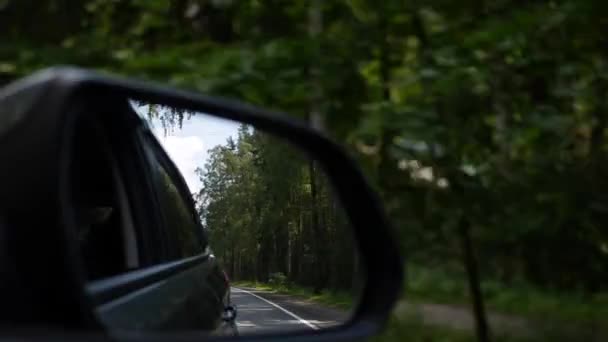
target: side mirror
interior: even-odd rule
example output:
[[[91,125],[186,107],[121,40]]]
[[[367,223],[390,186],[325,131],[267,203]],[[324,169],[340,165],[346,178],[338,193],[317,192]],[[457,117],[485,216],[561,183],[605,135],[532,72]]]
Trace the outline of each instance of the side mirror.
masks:
[[[0,272],[3,276],[0,294],[0,323],[30,332],[44,327],[44,334],[99,334],[110,337],[194,340],[210,336],[219,322],[234,321],[240,338],[315,341],[353,340],[372,336],[383,327],[401,290],[403,267],[398,248],[378,199],[354,162],[341,147],[301,122],[284,115],[229,100],[195,94],[150,83],[123,79],[74,68],[51,68],[0,89],[0,183]],[[197,165],[180,164],[180,158],[193,146],[198,146]],[[343,289],[345,299],[339,304],[329,289]],[[201,138],[200,144],[179,145],[190,137]],[[192,132],[190,136],[170,134],[175,131]],[[187,154],[186,163],[196,159]]]

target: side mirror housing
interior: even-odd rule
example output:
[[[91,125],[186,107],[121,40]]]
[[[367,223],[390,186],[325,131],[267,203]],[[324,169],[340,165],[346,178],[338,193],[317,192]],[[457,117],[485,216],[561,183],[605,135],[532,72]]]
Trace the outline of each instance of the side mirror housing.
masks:
[[[94,300],[88,295],[83,266],[78,260],[78,249],[72,227],[75,223],[68,216],[67,169],[70,159],[66,152],[74,134],[76,115],[88,106],[134,99],[200,112],[250,125],[284,139],[312,156],[325,170],[349,218],[365,274],[365,281],[357,307],[346,324],[326,330],[250,338],[268,340],[289,338],[298,341],[334,341],[366,338],[376,333],[384,326],[401,291],[403,266],[397,243],[378,198],[351,157],[338,145],[304,123],[291,119],[287,115],[273,112],[238,102],[175,89],[155,84],[102,75],[91,71],[74,68],[55,68],[40,72],[0,90],[0,161],[4,166],[0,168],[0,180],[3,190],[0,194],[0,215],[7,223],[0,226],[0,251],[9,248],[0,262],[0,271],[14,276],[14,281],[3,279],[7,285],[0,295],[0,301],[13,303],[0,309],[0,323],[15,324],[25,328],[29,326],[43,326],[58,331],[68,327],[66,334],[84,332],[109,336],[96,316]],[[190,340],[200,339],[200,334],[186,332],[157,335],[142,335],[152,338]],[[107,124],[118,132],[128,132],[130,121],[115,117]],[[221,319],[233,322],[237,317],[235,307],[229,305]],[[27,300],[29,310],[18,310],[18,316],[10,313]]]

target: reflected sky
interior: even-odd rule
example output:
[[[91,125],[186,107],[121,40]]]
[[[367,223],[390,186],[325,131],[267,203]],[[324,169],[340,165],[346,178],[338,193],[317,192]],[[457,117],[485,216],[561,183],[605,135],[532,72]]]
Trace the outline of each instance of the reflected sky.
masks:
[[[239,123],[205,114],[195,114],[189,119],[184,118],[183,124],[181,128],[177,127],[169,131],[164,130],[162,124],[159,119],[148,120],[155,135],[185,178],[189,188],[192,193],[199,191],[202,184],[198,176],[195,171],[198,167],[204,167],[208,157],[208,150],[218,145],[224,145],[229,137],[236,138],[238,130]],[[147,119],[147,106],[134,106],[137,112],[143,117]]]

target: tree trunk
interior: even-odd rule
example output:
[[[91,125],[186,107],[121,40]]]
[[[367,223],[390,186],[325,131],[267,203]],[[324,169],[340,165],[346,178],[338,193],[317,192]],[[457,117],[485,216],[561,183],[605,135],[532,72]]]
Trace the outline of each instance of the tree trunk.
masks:
[[[326,260],[323,252],[325,241],[319,221],[320,216],[318,204],[317,191],[316,169],[314,159],[309,162],[309,172],[311,191],[311,215],[313,236],[312,237],[312,242],[314,254],[313,261],[313,272],[315,273],[313,286],[316,293],[320,292],[324,288],[325,268]],[[317,45],[315,57],[319,60],[312,61],[310,68],[310,81],[312,85],[312,93],[310,101],[310,108],[309,119],[313,128],[323,131],[324,127],[323,117],[321,110],[323,99],[320,70],[318,65],[322,56],[320,49],[320,45]],[[319,42],[323,28],[323,23],[322,10],[323,0],[311,0],[309,10],[309,21],[308,30],[309,36],[313,42]]]
[[[483,342],[490,342],[490,332],[486,317],[483,298],[480,285],[476,256],[470,236],[470,223],[467,218],[463,216],[460,220],[459,225],[459,231],[461,236],[461,240],[463,253],[463,259],[467,272],[469,288],[473,303],[474,316],[476,323],[476,331],[478,341]]]
[[[296,268],[297,273],[295,278],[299,283],[304,279],[301,279],[303,273],[304,257],[303,258],[304,252],[304,214],[303,209],[300,214],[298,225],[298,238],[297,243],[296,264],[295,262]]]
[[[235,253],[235,243],[231,244],[230,257],[230,271],[231,275],[234,275],[236,272]]]
[[[314,278],[314,293],[320,293],[324,286],[323,282],[324,278],[324,266],[326,263],[325,257],[323,251],[324,249],[323,244],[325,243],[324,234],[322,234],[319,219],[319,213],[317,200],[317,188],[315,172],[315,164],[312,159],[309,164],[311,195],[311,214],[313,237],[312,235],[314,252],[313,263],[314,267],[313,272],[315,273]]]

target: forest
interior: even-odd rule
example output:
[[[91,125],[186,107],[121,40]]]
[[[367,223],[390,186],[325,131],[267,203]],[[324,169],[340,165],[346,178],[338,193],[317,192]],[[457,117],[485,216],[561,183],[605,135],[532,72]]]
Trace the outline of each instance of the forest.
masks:
[[[225,145],[219,145],[211,148],[205,167],[196,169],[202,183],[202,188],[196,195],[200,216],[215,253],[221,260],[230,278],[234,281],[250,281],[280,285],[291,283],[312,288],[316,292],[326,289],[351,293],[359,286],[358,254],[349,225],[337,198],[333,194],[329,183],[319,165],[295,147],[280,139],[241,124],[236,139],[229,138]]]
[[[477,337],[499,330],[487,317],[502,311],[525,318],[557,321],[556,327],[580,321],[591,334],[606,323],[608,298],[608,185],[607,170],[608,80],[607,19],[608,2],[601,0],[427,0],[345,0],[327,1],[239,0],[118,0],[0,0],[0,85],[47,66],[71,64],[117,74],[156,81],[209,94],[238,99],[301,118],[346,146],[381,196],[407,263],[403,301],[467,306],[477,319]],[[282,184],[274,184],[289,191],[267,191],[260,195],[278,197],[246,207],[264,220],[284,220],[286,239],[297,244],[307,239],[297,233],[298,223],[313,226],[314,207],[304,184],[311,184],[310,169],[304,161]],[[248,148],[244,143],[250,136],[214,151],[215,160],[234,160],[236,170],[251,166],[242,184],[264,186],[264,175],[239,156]],[[242,264],[250,244],[225,256],[238,276],[259,276],[266,267],[285,270],[295,277],[311,263],[299,263],[301,270],[287,262],[253,266]],[[202,198],[209,202],[202,214],[211,226],[222,210],[229,210],[208,186]],[[239,200],[251,200],[258,189],[244,187],[241,193],[225,193]],[[428,328],[398,330],[407,323],[397,319],[392,332],[414,334]],[[285,204],[283,216],[269,216],[280,197]],[[299,219],[288,209],[301,206],[307,216]],[[335,280],[317,279],[324,286]]]

